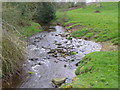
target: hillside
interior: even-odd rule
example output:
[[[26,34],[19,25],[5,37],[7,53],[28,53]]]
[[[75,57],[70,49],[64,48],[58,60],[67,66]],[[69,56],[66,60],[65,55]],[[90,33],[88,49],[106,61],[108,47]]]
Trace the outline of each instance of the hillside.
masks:
[[[117,13],[118,9],[118,4],[119,3],[115,2],[110,3],[112,2],[107,3],[109,2],[104,2],[103,4],[102,2],[102,7],[100,8],[98,8],[97,4],[95,4],[88,6],[84,8],[81,8],[68,11],[64,12],[57,12],[57,17],[59,22],[60,21],[59,18],[68,18],[66,19],[67,21],[63,24],[63,21],[62,23],[66,28],[67,29],[70,31],[73,31],[72,34],[73,37],[78,37],[76,38],[82,37],[88,39],[92,38],[93,39],[98,42],[105,41],[109,41],[113,43],[114,44],[118,44],[118,11]]]
[[[105,2],[101,3],[102,7],[99,8],[97,3],[90,5],[84,8],[80,8],[63,12],[58,11],[57,14],[57,16],[58,22],[65,26],[66,29],[71,33],[71,37],[80,38],[87,40],[92,40],[96,42],[102,43],[102,42],[106,44],[107,42],[107,45],[116,46],[118,45],[118,3],[116,2]],[[118,88],[118,53],[117,48],[115,51],[109,50],[106,48],[110,46],[104,47],[105,49],[106,47],[105,51],[98,52],[94,52],[87,55],[80,61],[80,63],[75,72],[77,76],[73,79],[72,83],[69,84],[65,84],[60,87],[65,88]]]

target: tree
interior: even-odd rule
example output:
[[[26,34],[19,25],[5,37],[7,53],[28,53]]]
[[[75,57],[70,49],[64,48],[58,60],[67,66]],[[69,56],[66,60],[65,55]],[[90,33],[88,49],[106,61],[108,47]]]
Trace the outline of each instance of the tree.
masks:
[[[36,14],[35,19],[37,22],[41,24],[42,23],[48,23],[55,18],[55,10],[54,5],[50,2],[40,2],[39,4],[38,2],[37,15]]]
[[[10,24],[17,27],[18,26],[26,26],[30,24],[30,21],[32,21],[33,15],[36,13],[37,3],[33,3],[23,2],[24,3],[20,2],[6,2],[8,3],[5,2],[3,3],[2,4],[2,19],[3,19],[9,23]]]

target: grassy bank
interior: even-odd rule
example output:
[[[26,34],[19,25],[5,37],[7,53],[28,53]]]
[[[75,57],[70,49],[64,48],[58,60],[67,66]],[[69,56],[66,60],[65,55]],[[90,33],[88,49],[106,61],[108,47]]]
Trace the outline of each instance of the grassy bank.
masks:
[[[2,28],[3,27],[2,44],[2,54],[0,58],[1,58],[3,62],[2,65],[2,76],[6,78],[8,76],[13,76],[16,72],[18,75],[22,66],[23,61],[24,62],[27,51],[26,48],[26,44],[27,44],[25,40],[26,37],[29,37],[41,31],[42,31],[42,29],[41,25],[37,23],[32,20],[34,13],[30,13],[32,12],[32,10],[31,8],[33,4],[31,3],[3,3],[3,11],[2,16],[3,24]],[[11,13],[12,12],[14,13]],[[9,80],[9,77],[8,78]]]
[[[57,17],[59,22],[61,18],[65,20],[64,18],[68,18],[66,20],[66,22],[62,22],[62,23],[66,28],[67,29],[70,31],[72,31],[72,36],[75,37],[79,38],[80,37],[86,38],[88,39],[92,37],[95,41],[99,42],[100,41],[108,41],[108,40],[114,44],[118,44],[118,3],[116,2],[104,2],[103,4],[102,2],[102,7],[100,8],[98,8],[97,4],[95,4],[88,6],[84,8],[81,8],[68,11],[64,12],[57,12]]]
[[[6,25],[4,26],[2,41],[2,56],[1,58],[3,62],[2,63],[2,76],[6,78],[8,76],[12,77],[12,75],[16,73],[17,74],[21,73],[20,72],[20,69],[22,69],[21,66],[22,68],[22,63],[24,62],[26,54],[27,54],[26,49],[26,44],[27,44],[25,40],[24,42],[24,38],[23,39],[19,37],[22,37],[29,37],[41,31],[42,31],[42,27],[37,23],[33,22],[31,22],[31,24],[27,26],[23,27],[22,28],[22,29],[19,33],[19,30],[16,29],[17,31],[14,30],[14,28],[8,25]],[[20,28],[21,28],[21,27],[18,27]]]
[[[89,40],[93,40],[97,42],[108,42],[113,45],[118,45],[118,39],[119,41],[118,34],[118,3],[116,2],[103,2],[101,8],[98,8],[98,5],[96,4],[91,5],[84,8],[80,8],[63,12],[58,11],[56,14],[57,16],[58,22],[62,24],[67,30],[71,32],[71,36],[77,38],[81,38]],[[80,63],[75,72],[77,76],[73,79],[72,83],[62,85],[61,88],[104,88],[118,88],[118,52],[116,51],[106,51],[104,52],[94,52],[87,55],[82,59]]]
[[[40,24],[39,24],[35,22],[31,22],[30,25],[22,28],[23,30],[22,29],[21,34],[27,37],[29,37],[43,30]]]
[[[2,41],[2,54],[1,58],[2,62],[2,74],[3,80],[6,80],[6,78],[11,77],[12,77],[13,74],[15,74],[19,75],[20,70],[22,66],[22,64],[25,59],[25,54],[26,54],[25,52],[26,48],[25,50],[26,43],[25,41],[18,39],[20,38],[16,35],[15,34],[15,33],[13,33],[9,32],[11,31],[3,30]],[[18,33],[16,31],[16,33],[16,34]]]
[[[41,26],[37,23],[33,21],[41,22],[38,20],[45,20],[47,21],[52,14],[47,14],[49,9],[53,9],[46,7],[48,8],[46,9],[45,4],[49,5],[49,7],[50,7],[51,3],[35,3],[23,2],[25,3],[17,2],[3,2],[2,5],[2,25],[3,31],[2,40],[2,44],[0,44],[0,51],[1,49],[2,53],[0,53],[0,58],[2,62],[2,69],[0,66],[0,78],[4,79],[2,80],[4,81],[2,82],[7,81],[8,86],[10,86],[11,87],[13,76],[19,75],[23,75],[21,74],[22,70],[22,67],[27,55],[26,54],[28,53],[26,49],[27,43],[25,40],[29,37],[43,30]],[[40,12],[39,14],[39,10],[42,11],[40,10],[44,11],[42,13]],[[47,18],[44,17],[48,16],[47,17]],[[44,8],[45,10],[43,10]],[[41,7],[38,7],[39,6]],[[50,11],[51,13],[51,10]]]
[[[77,76],[74,78],[72,83],[70,84],[64,85],[61,87],[65,87],[68,88],[66,87],[70,88],[68,87],[76,88],[118,88],[118,52],[116,51],[112,51],[110,52],[94,52],[87,55],[81,60],[79,65],[75,72]]]

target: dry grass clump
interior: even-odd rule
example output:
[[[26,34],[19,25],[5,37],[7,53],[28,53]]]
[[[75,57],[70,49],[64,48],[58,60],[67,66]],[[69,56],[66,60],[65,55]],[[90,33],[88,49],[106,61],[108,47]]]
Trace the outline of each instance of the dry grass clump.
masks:
[[[21,39],[16,35],[18,34],[16,31],[16,34],[11,32],[13,30],[9,27],[6,28],[9,30],[3,29],[2,40],[2,53],[1,57],[2,61],[2,77],[4,78],[8,77],[12,77],[13,74],[19,74],[20,70],[20,69],[25,58],[25,53],[26,49],[25,48],[26,44],[23,40],[19,40]]]

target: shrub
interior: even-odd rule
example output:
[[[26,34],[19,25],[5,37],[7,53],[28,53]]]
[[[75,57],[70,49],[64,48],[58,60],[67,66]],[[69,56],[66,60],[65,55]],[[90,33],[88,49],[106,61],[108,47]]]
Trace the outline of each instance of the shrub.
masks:
[[[42,2],[38,4],[37,13],[35,20],[39,23],[47,23],[54,19],[55,17],[55,10],[53,4],[49,2]]]

